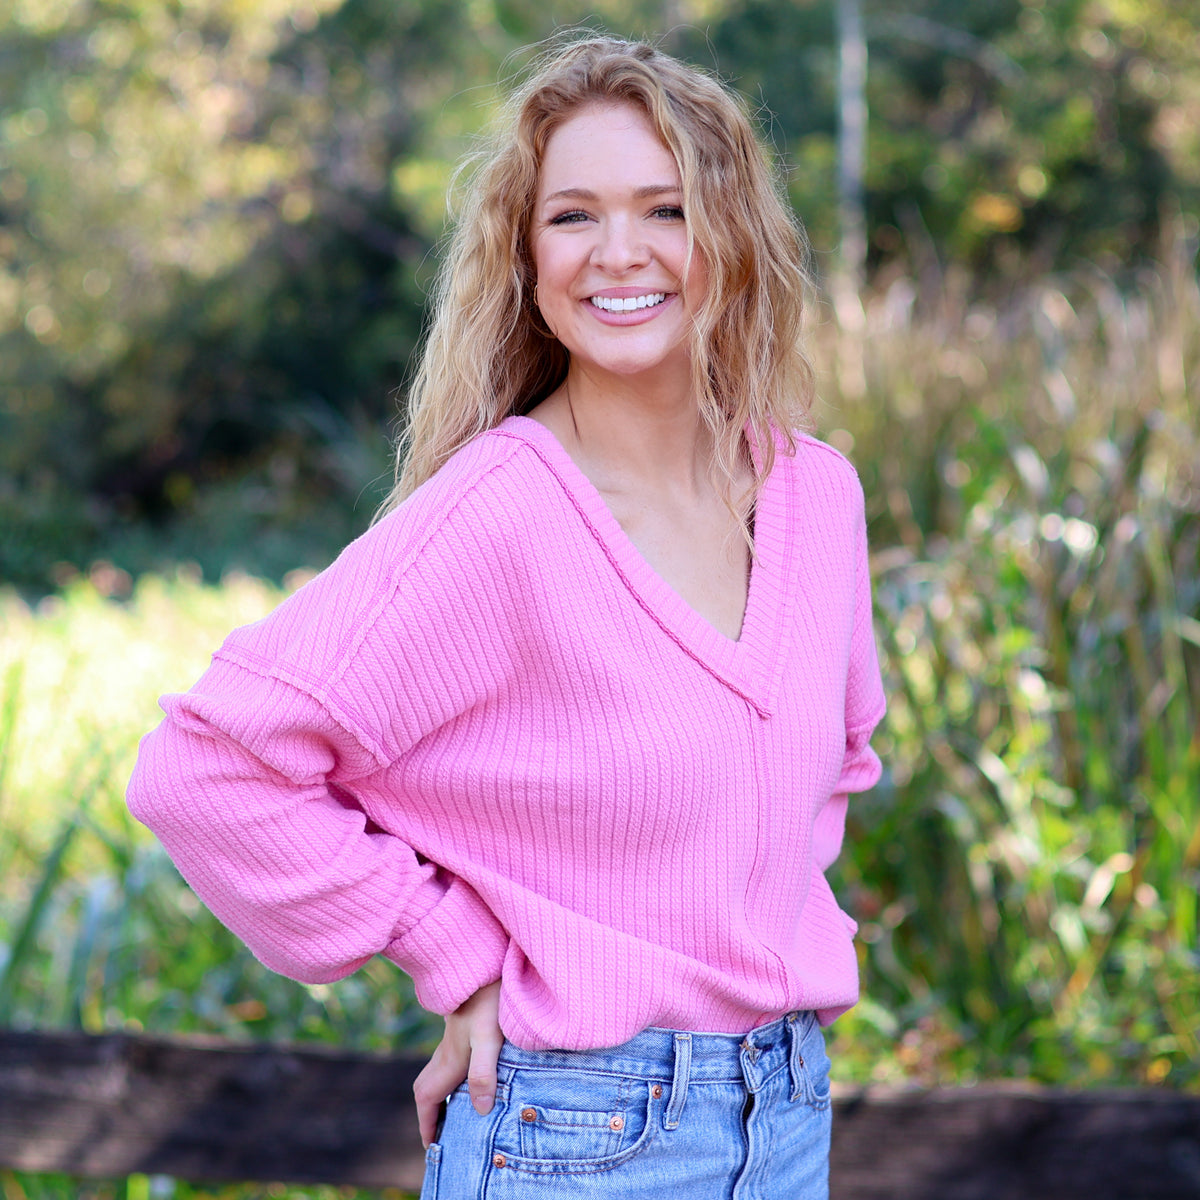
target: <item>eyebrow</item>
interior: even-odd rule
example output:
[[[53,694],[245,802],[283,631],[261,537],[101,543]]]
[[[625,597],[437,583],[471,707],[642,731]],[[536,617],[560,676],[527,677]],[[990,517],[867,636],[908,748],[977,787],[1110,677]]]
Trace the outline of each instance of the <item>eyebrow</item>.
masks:
[[[634,190],[633,195],[636,200],[664,194],[679,193],[683,190],[679,184],[644,184]],[[546,197],[546,201],[562,198],[579,199],[593,201],[597,199],[596,194],[588,189],[576,187],[572,187],[559,190]]]

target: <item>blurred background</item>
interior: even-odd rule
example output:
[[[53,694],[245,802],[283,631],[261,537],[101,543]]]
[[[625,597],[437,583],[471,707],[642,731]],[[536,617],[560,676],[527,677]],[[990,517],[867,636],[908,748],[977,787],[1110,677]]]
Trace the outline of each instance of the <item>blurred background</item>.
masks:
[[[659,39],[667,50],[716,71],[746,95],[785,171],[790,198],[809,229],[822,296],[812,320],[821,434],[855,460],[867,493],[880,640],[892,708],[876,742],[887,767],[881,786],[855,803],[835,886],[862,926],[863,1003],[833,1030],[842,1080],[1030,1078],[1050,1083],[1200,1086],[1197,894],[1200,889],[1200,300],[1200,4],[1195,0],[550,0],[7,0],[0,24],[0,1023],[326,1040],[364,1048],[421,1048],[436,1031],[391,966],[378,962],[336,987],[301,987],[268,974],[204,913],[121,803],[138,736],[157,719],[156,696],[191,684],[228,628],[261,615],[365,527],[391,482],[391,444],[453,195],[450,175],[534,41],[566,23]]]

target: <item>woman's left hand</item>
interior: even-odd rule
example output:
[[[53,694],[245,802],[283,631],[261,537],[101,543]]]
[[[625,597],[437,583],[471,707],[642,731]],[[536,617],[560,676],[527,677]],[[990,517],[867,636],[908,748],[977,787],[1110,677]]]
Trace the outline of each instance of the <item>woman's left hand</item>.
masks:
[[[482,1115],[490,1113],[494,1102],[498,1059],[503,1041],[498,1019],[500,981],[482,987],[445,1019],[445,1032],[430,1061],[417,1077],[413,1089],[417,1107],[421,1140],[426,1149],[434,1139],[441,1106],[447,1097],[464,1079],[468,1081],[472,1105]]]

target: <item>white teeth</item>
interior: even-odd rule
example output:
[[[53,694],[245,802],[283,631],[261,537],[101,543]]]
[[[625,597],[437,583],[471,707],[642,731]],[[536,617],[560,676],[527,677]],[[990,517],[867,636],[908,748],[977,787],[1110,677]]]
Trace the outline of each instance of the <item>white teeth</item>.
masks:
[[[653,293],[640,296],[624,298],[610,298],[599,296],[590,296],[590,302],[595,306],[603,310],[613,312],[628,312],[643,308],[656,306],[664,301],[666,297],[666,293]]]

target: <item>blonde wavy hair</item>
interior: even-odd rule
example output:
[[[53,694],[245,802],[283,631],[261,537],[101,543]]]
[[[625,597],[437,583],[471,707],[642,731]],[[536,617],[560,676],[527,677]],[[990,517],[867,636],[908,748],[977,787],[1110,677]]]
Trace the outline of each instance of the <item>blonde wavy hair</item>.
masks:
[[[707,292],[696,306],[690,344],[694,391],[702,415],[713,435],[714,458],[730,487],[746,458],[745,429],[761,449],[749,494],[728,500],[744,512],[775,461],[773,429],[784,432],[789,452],[793,451],[792,431],[805,427],[813,397],[813,372],[800,340],[809,286],[807,242],[742,102],[714,78],[641,42],[577,35],[547,42],[526,81],[511,96],[498,127],[480,151],[463,163],[469,179],[463,207],[436,285],[431,326],[409,393],[408,418],[397,449],[396,482],[379,515],[393,510],[468,441],[512,414],[526,412],[559,386],[568,372],[568,353],[543,324],[534,299],[536,278],[529,236],[544,151],[553,131],[580,108],[594,104],[630,104],[643,112],[678,163],[690,249],[707,265]]]

